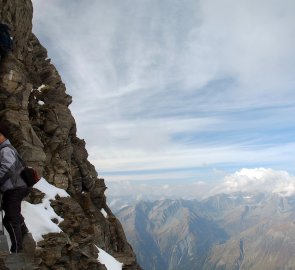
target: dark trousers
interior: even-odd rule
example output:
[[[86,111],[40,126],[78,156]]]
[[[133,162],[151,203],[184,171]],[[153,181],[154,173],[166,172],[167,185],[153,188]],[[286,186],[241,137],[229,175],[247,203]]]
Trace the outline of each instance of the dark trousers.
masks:
[[[10,252],[15,253],[22,251],[22,239],[24,234],[28,232],[28,230],[24,222],[24,218],[21,214],[21,203],[23,199],[27,196],[29,192],[29,188],[17,188],[19,189],[9,190],[3,193],[3,202],[2,209],[6,212],[3,220],[3,224],[9,234],[11,241],[11,247]]]
[[[4,59],[7,55],[9,53],[0,46],[0,60]]]

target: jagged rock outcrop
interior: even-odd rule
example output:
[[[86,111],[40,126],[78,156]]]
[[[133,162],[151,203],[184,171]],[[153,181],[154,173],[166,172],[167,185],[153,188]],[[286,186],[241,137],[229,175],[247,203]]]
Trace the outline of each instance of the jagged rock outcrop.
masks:
[[[99,178],[94,167],[89,161],[84,141],[78,138],[76,134],[76,123],[68,107],[72,101],[72,97],[66,93],[66,88],[58,72],[48,59],[47,52],[32,32],[32,17],[33,9],[31,0],[0,0],[0,21],[8,24],[11,28],[14,41],[14,51],[0,62],[0,120],[5,121],[10,128],[12,142],[28,165],[32,165],[52,184],[67,191],[72,196],[68,198],[58,198],[52,203],[55,211],[65,219],[60,225],[64,233],[44,235],[44,240],[39,243],[35,251],[35,261],[39,269],[106,269],[103,265],[97,262],[97,252],[96,245],[106,250],[124,264],[123,269],[140,269],[136,262],[134,254],[126,239],[122,226],[107,206],[104,192],[106,188],[104,180]],[[33,203],[39,202],[43,195],[35,191],[28,200]],[[106,218],[101,212],[102,208],[107,214]]]

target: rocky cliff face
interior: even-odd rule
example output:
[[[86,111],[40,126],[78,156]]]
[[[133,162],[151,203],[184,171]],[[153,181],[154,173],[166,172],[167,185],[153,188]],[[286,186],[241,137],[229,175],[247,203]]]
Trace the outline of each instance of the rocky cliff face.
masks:
[[[136,262],[134,254],[126,239],[124,232],[120,223],[112,213],[106,203],[104,192],[106,188],[104,180],[99,178],[94,167],[88,160],[88,156],[85,146],[85,142],[76,136],[76,126],[75,121],[68,107],[73,99],[67,94],[65,86],[58,72],[47,57],[47,52],[32,32],[32,18],[33,8],[30,0],[0,0],[0,21],[8,24],[11,28],[14,41],[14,51],[0,62],[0,120],[6,122],[10,129],[12,142],[28,165],[32,165],[52,184],[67,191],[72,196],[67,198],[58,198],[52,204],[55,210],[64,220],[60,225],[64,233],[58,234],[50,234],[44,237],[44,241],[40,242],[35,252],[35,263],[39,269],[106,269],[103,265],[97,262],[97,250],[94,245],[100,246],[124,264],[123,269],[140,269]],[[32,203],[37,203],[42,196],[36,189],[31,195],[29,199]],[[106,218],[101,212],[102,208],[107,212]]]

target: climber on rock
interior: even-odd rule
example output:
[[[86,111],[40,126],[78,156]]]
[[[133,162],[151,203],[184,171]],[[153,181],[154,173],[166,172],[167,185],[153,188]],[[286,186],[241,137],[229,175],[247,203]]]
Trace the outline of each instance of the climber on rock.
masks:
[[[12,38],[10,34],[10,30],[11,31],[8,25],[3,23],[0,23],[0,59],[1,59],[5,58],[10,51],[12,51]]]
[[[2,208],[5,212],[5,216],[3,220],[3,224],[9,234],[11,241],[11,247],[10,251],[13,253],[17,253],[22,251],[22,242],[24,235],[28,233],[28,230],[25,224],[24,219],[21,213],[21,202],[29,193],[29,189],[23,179],[21,178],[20,173],[23,168],[21,161],[19,160],[17,152],[8,139],[9,135],[7,127],[5,124],[0,122],[0,190],[3,195]]]

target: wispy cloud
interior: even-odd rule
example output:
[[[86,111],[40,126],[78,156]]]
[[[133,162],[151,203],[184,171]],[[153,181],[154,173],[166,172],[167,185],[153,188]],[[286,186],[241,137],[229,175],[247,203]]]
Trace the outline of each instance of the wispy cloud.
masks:
[[[295,92],[294,72],[295,68],[295,19],[294,15],[295,2],[291,0],[280,2],[274,0],[250,1],[187,0],[119,1],[71,1],[66,3],[62,0],[40,1],[34,0],[34,31],[48,49],[50,57],[57,66],[74,100],[71,108],[77,122],[79,136],[85,138],[91,160],[102,173],[113,179],[121,177],[115,172],[130,171],[130,175],[122,175],[122,178],[139,179],[144,180],[144,175],[135,178],[133,171],[146,170],[146,179],[164,177],[154,174],[155,170],[198,168],[206,164],[214,168],[226,164],[243,167],[247,164],[252,167],[256,163],[262,166],[292,170],[295,129],[293,123]]]

